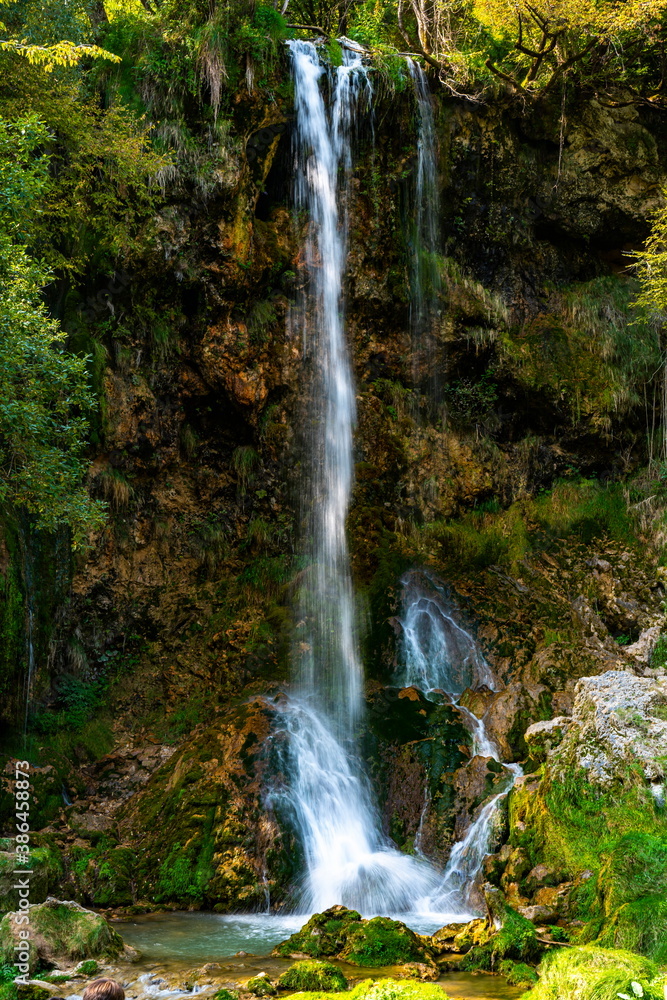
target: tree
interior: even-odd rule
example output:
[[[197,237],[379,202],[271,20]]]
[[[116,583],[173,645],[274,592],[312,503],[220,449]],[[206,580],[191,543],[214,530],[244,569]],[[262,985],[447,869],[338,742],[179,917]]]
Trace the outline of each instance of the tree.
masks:
[[[523,96],[548,93],[568,71],[588,58],[596,59],[600,67],[610,52],[614,57],[625,49],[630,50],[659,25],[667,10],[667,0],[529,0],[480,0],[476,13],[494,31],[503,34],[513,42],[514,59],[511,72],[502,71],[489,57],[485,66]]]
[[[47,157],[39,151],[50,138],[44,127],[33,117],[10,123],[0,119],[0,506],[7,511],[25,510],[34,516],[38,527],[50,529],[69,524],[75,545],[81,543],[89,531],[102,525],[104,506],[89,497],[83,484],[86,467],[84,456],[88,426],[87,414],[94,401],[88,387],[87,359],[77,357],[64,350],[65,334],[48,315],[40,294],[49,277],[38,262],[30,258],[25,245],[46,179]]]

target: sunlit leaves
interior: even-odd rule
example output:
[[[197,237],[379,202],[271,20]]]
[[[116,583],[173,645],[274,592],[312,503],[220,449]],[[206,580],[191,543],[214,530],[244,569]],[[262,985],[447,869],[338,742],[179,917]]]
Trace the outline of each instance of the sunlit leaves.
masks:
[[[120,57],[95,45],[87,44],[77,45],[67,41],[61,41],[53,45],[47,46],[33,45],[23,41],[13,40],[0,40],[0,50],[13,53],[27,59],[29,63],[40,66],[47,72],[51,72],[56,66],[73,66],[79,63],[84,58],[95,59],[100,58],[107,59],[113,62],[121,62]]]

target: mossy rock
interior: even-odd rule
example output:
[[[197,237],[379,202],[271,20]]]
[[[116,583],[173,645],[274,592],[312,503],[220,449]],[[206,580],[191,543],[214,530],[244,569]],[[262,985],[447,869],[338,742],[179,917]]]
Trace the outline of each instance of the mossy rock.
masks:
[[[517,962],[528,962],[536,960],[542,953],[543,947],[537,939],[537,933],[534,925],[511,907],[503,903],[504,911],[501,928],[497,930],[492,924],[488,924],[486,932],[476,936],[477,941],[461,961],[461,969],[474,970],[478,969],[490,971],[496,970],[501,960],[511,960]]]
[[[317,960],[304,960],[296,963],[278,978],[278,987],[298,991],[340,991],[348,989],[348,983],[340,969],[331,963]]]
[[[60,962],[98,957],[117,958],[124,950],[123,940],[113,929],[103,916],[86,909],[74,902],[62,902],[50,897],[43,903],[30,906],[29,911],[31,934],[29,946],[30,968],[34,970],[39,959],[52,966]],[[19,939],[18,913],[7,913],[0,923],[0,960],[11,965],[14,961],[14,947]]]
[[[277,992],[277,988],[266,973],[262,972],[248,980],[245,987],[246,991],[258,997],[276,996]]]
[[[504,976],[509,985],[518,986],[529,988],[538,982],[538,975],[535,969],[525,963],[517,962],[508,959],[501,962],[498,970],[502,976]]]
[[[213,995],[212,1000],[239,1000],[239,995],[238,991],[221,988]]]
[[[49,1000],[54,995],[49,989],[33,982],[17,983],[15,988],[17,1000]]]
[[[317,958],[337,955],[345,948],[348,931],[352,925],[359,925],[362,920],[361,915],[356,911],[337,905],[321,913],[313,915],[301,929],[274,948],[273,955],[281,957],[296,957],[304,954]]]
[[[632,982],[640,983],[646,997],[663,997],[664,976],[659,977],[657,965],[647,958],[622,950],[585,946],[559,950],[546,956],[539,967],[540,978],[538,984],[525,996],[524,1000],[604,1000],[616,1000],[619,994],[634,996]]]
[[[414,962],[432,964],[432,958],[428,950],[416,934],[401,922],[385,917],[376,917],[370,920],[361,922],[348,930],[345,947],[339,957],[354,965],[370,967],[379,967]]]

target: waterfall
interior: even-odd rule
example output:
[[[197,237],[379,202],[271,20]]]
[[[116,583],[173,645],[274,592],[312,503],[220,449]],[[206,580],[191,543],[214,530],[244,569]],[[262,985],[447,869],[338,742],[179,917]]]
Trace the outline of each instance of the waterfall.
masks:
[[[464,718],[472,737],[474,754],[500,762],[499,748],[488,734],[483,720],[457,702],[465,690],[486,687],[492,691],[497,689],[492,672],[475,640],[453,617],[453,608],[440,584],[428,573],[411,571],[402,577],[403,593],[402,639],[401,646],[403,664],[397,675],[398,682],[406,686],[414,686],[427,695],[435,692],[446,695]],[[506,786],[485,804],[463,838],[453,846],[438,890],[428,901],[428,907],[435,911],[457,914],[461,918],[471,916],[470,892],[481,869],[484,857],[489,853],[501,805],[513,786],[515,778],[523,772],[517,764],[503,764],[510,776]],[[423,813],[420,826],[425,822]]]
[[[313,43],[298,41],[289,43],[295,82],[296,123],[294,137],[295,167],[295,209],[305,211],[310,222],[303,255],[310,287],[294,318],[301,322],[305,348],[313,363],[314,378],[309,457],[311,465],[309,555],[312,568],[304,592],[302,615],[307,633],[302,640],[299,661],[299,687],[327,715],[343,737],[348,735],[361,713],[363,675],[355,636],[354,605],[345,528],[353,477],[352,443],[355,420],[355,395],[345,335],[342,286],[345,263],[354,125],[371,100],[371,85],[360,54],[344,49],[343,64],[333,71],[331,115],[327,111],[320,84],[327,75]]]
[[[327,73],[312,42],[289,41],[295,86],[296,121],[294,135],[295,209],[304,210],[309,223],[304,256],[307,281],[304,300],[291,317],[293,331],[298,328],[312,363],[315,381],[311,411],[309,559],[295,661],[295,696],[276,704],[276,731],[281,737],[282,768],[286,783],[272,793],[273,803],[289,813],[298,833],[306,863],[295,905],[303,912],[320,911],[338,902],[370,915],[406,911],[417,897],[427,897],[439,886],[439,874],[424,860],[402,855],[382,833],[380,819],[359,759],[354,733],[363,713],[363,676],[355,629],[354,602],[345,529],[352,484],[355,395],[345,336],[343,289],[354,126],[370,104],[371,85],[360,53],[344,49],[343,65]],[[329,83],[331,94],[328,111],[321,85]]]
[[[437,256],[441,248],[439,232],[440,202],[438,178],[437,141],[430,93],[426,76],[420,65],[407,57],[407,66],[412,79],[418,114],[417,157],[412,225],[412,253],[410,319],[417,381],[427,389],[432,400],[437,400],[439,388],[432,341],[439,312],[439,298],[441,287],[440,263]]]

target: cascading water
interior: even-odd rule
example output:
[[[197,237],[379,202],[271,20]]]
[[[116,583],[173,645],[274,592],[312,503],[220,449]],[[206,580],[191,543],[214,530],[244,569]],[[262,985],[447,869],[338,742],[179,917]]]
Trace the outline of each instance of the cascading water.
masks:
[[[414,686],[427,695],[437,692],[440,696],[445,695],[463,716],[472,736],[474,754],[501,762],[499,748],[489,736],[483,718],[479,719],[457,701],[466,689],[476,690],[484,686],[491,690],[496,690],[493,674],[472,636],[455,621],[451,607],[438,583],[424,572],[409,572],[402,577],[404,614],[401,620],[403,665],[397,679],[405,686]],[[490,849],[500,805],[513,786],[515,778],[523,772],[518,764],[505,764],[509,779],[505,787],[486,803],[462,840],[453,846],[438,892],[429,901],[430,909],[457,914],[461,919],[470,916],[470,890]]]
[[[345,335],[342,289],[348,224],[348,206],[352,163],[353,127],[370,103],[371,85],[360,54],[344,48],[343,64],[328,76],[332,92],[329,115],[321,88],[328,75],[313,43],[296,40],[289,43],[295,84],[295,207],[308,213],[309,229],[304,256],[307,281],[306,296],[292,318],[293,326],[299,324],[314,370],[310,484],[311,526],[310,571],[306,573],[296,668],[296,696],[278,704],[277,728],[284,736],[286,785],[274,793],[273,800],[291,813],[303,847],[306,865],[296,906],[309,913],[340,902],[368,914],[406,911],[417,897],[428,897],[439,885],[439,875],[427,862],[401,854],[384,836],[355,746],[355,728],[363,713],[362,669],[356,641],[353,598],[345,526],[352,483],[352,439],[355,416],[355,398]]]
[[[425,370],[428,391],[432,400],[437,399],[438,391],[437,367],[433,362],[433,337],[440,306],[441,275],[438,254],[441,248],[438,221],[440,217],[440,200],[438,178],[437,141],[428,81],[422,67],[407,57],[407,66],[412,79],[418,114],[417,159],[414,193],[414,209],[411,224],[413,228],[410,322],[418,379],[424,385],[423,370]]]

